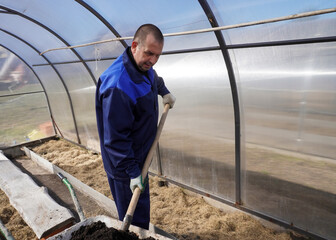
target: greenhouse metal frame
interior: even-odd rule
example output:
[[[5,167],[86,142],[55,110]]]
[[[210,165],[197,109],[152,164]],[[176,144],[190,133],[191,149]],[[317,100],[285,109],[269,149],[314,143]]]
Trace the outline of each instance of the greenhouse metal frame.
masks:
[[[91,0],[61,1],[42,0],[26,1],[0,0],[0,84],[0,108],[2,112],[0,123],[3,129],[0,140],[2,149],[58,134],[68,140],[99,152],[99,141],[95,123],[94,100],[95,89],[100,74],[132,43],[129,39],[140,24],[150,22],[159,26],[166,36],[163,54],[155,67],[177,99],[176,107],[172,110],[166,124],[156,159],[151,168],[152,172],[158,173],[157,168],[162,165],[162,175],[169,181],[276,223],[319,239],[336,239],[336,178],[335,174],[336,124],[336,69],[336,1],[250,1],[189,0],[185,1],[144,1],[139,7],[137,1],[95,1]],[[50,123],[54,131],[33,136],[43,123]],[[296,171],[317,172],[312,180],[307,176],[290,176]],[[21,69],[23,78],[16,80],[17,68]],[[20,108],[16,111],[18,105],[24,105],[29,114]],[[24,128],[14,132],[9,131],[20,126]]]

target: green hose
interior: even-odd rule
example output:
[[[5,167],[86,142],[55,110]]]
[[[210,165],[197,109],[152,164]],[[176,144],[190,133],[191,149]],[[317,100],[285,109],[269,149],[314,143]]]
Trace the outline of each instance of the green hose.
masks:
[[[15,240],[11,234],[7,229],[4,224],[3,224],[1,220],[0,221],[0,231],[2,235],[7,239],[5,240]]]
[[[65,176],[61,173],[57,173],[57,174],[65,185],[66,185],[71,195],[72,199],[74,203],[78,214],[81,222],[85,220],[85,217],[75,192],[72,186]]]

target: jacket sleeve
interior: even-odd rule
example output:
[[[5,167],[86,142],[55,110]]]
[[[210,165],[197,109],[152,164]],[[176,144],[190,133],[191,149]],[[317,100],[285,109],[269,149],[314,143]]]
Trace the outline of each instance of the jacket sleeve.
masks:
[[[131,134],[134,117],[132,109],[133,107],[133,103],[129,97],[124,92],[117,88],[112,88],[107,90],[101,95],[102,109],[102,116],[104,136],[104,147],[114,167],[122,171],[126,171],[130,178],[134,178],[140,175],[141,171],[133,153]]]
[[[163,78],[158,76],[155,70],[154,71],[154,75],[155,81],[157,85],[158,93],[159,95],[163,96],[169,93],[170,93],[170,92],[165,85]]]

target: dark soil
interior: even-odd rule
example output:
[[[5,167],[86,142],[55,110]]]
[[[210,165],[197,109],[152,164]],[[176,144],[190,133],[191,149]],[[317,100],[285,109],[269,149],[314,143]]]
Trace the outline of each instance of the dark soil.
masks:
[[[0,240],[6,240],[6,239],[0,230]]]
[[[108,228],[105,224],[104,222],[98,221],[99,222],[95,222],[90,225],[80,227],[77,231],[73,232],[72,235],[71,240],[124,240],[138,240],[140,239],[137,234],[127,231],[120,231],[114,228]],[[146,238],[142,239],[144,240],[155,240],[154,238],[150,237]]]

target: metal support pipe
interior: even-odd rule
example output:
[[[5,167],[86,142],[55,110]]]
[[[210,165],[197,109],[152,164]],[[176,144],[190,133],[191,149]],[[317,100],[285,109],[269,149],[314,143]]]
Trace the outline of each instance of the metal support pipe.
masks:
[[[336,8],[330,8],[326,9],[308,12],[296,14],[275,18],[257,21],[250,22],[231,25],[225,26],[220,26],[216,24],[218,26],[210,28],[194,30],[182,32],[171,33],[167,34],[163,34],[164,37],[177,36],[195,34],[210,32],[214,32],[224,30],[239,28],[258,25],[277,22],[296,19],[301,18],[336,12]],[[120,37],[98,41],[83,44],[64,47],[54,48],[46,50],[40,53],[40,56],[48,52],[58,50],[66,49],[70,49],[84,47],[92,45],[116,41],[132,40],[134,36],[130,36],[126,37]],[[205,1],[200,1],[203,2]]]
[[[229,53],[226,45],[225,40],[221,32],[222,31],[214,31],[215,35],[218,41],[225,63],[228,75],[231,88],[232,98],[233,102],[235,135],[235,198],[236,204],[241,205],[241,146],[241,131],[240,107],[239,102],[238,91],[234,72],[233,67]],[[214,29],[218,28],[218,23],[209,5],[206,0],[199,0],[200,4],[207,16],[211,25]]]

